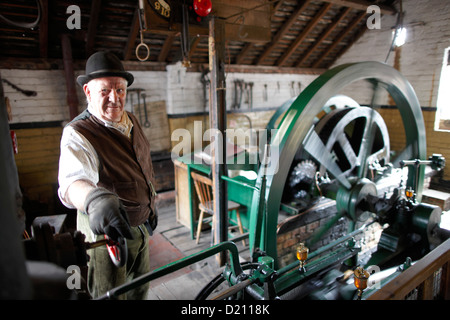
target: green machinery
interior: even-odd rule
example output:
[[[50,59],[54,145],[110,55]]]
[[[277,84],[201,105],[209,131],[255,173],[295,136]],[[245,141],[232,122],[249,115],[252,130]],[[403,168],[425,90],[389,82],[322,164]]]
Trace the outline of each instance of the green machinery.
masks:
[[[229,252],[230,262],[221,273],[198,294],[199,299],[210,297],[217,288],[225,282],[229,287],[213,298],[258,299],[274,299],[323,298],[328,295],[333,299],[355,299],[356,287],[343,285],[337,288],[337,279],[344,278],[345,271],[354,270],[358,267],[400,265],[411,256],[417,260],[448,238],[448,233],[439,227],[441,211],[438,207],[421,203],[426,164],[439,171],[446,162],[439,154],[427,159],[424,121],[419,102],[411,85],[399,72],[384,64],[375,61],[341,65],[327,71],[310,84],[295,100],[285,103],[274,115],[267,127],[271,134],[267,140],[264,156],[256,165],[245,162],[231,161],[239,168],[253,169],[258,175],[255,181],[239,178],[221,177],[228,182],[228,197],[248,207],[245,223],[249,237],[249,245],[252,261],[240,265],[235,243],[227,241],[158,269],[133,283],[127,284],[107,294],[110,298],[139,284],[174,271],[222,251]],[[290,211],[293,216],[311,208],[321,199],[330,199],[335,202],[333,216],[301,244],[296,260],[281,267],[277,250],[277,231],[280,209]],[[405,134],[405,146],[393,158],[386,126],[378,111],[379,107],[376,103],[383,94],[390,96],[401,117]],[[361,238],[367,227],[375,222],[384,226],[376,250],[362,261],[359,256],[361,249],[356,239]],[[353,86],[363,83],[371,95],[366,106],[361,106],[347,95],[341,95],[346,90],[354,93]],[[346,230],[334,240],[322,245],[317,241],[345,219]],[[191,164],[187,168],[209,174],[208,166]],[[286,204],[286,192],[292,205]],[[247,153],[238,156],[250,158]]]

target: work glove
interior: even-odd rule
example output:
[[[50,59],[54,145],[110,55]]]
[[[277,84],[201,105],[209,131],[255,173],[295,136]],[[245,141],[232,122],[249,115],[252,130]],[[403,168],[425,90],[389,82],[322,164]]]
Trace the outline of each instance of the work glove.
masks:
[[[97,235],[105,234],[114,241],[118,242],[119,237],[125,237],[123,238],[133,239],[129,219],[127,213],[117,195],[104,188],[99,187],[89,192],[85,201],[85,211],[89,217],[90,229]]]

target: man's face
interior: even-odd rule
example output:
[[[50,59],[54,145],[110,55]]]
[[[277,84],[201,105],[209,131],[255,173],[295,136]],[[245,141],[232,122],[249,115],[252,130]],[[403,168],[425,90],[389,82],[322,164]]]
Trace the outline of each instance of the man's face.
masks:
[[[121,77],[106,77],[102,78],[93,79],[83,86],[87,99],[91,106],[103,120],[118,122],[121,120],[124,110],[126,97],[127,81]]]

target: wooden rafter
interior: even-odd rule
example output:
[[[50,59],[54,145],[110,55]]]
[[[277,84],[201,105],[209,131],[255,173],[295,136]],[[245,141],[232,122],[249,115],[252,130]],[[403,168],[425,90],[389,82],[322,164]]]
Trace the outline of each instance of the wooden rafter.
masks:
[[[171,35],[168,35],[164,43],[158,56],[158,62],[165,62],[168,54],[172,46],[175,37],[173,34],[169,34]]]
[[[49,20],[48,7],[48,0],[42,0],[41,3],[42,8],[41,16],[41,20],[39,24],[39,44],[40,58],[47,58],[48,56],[48,24]]]
[[[135,46],[136,39],[139,33],[139,27],[140,29],[139,22],[138,10],[137,5],[133,16],[133,17],[128,37],[126,47],[125,45],[123,56],[124,56],[124,60],[130,60],[133,55]]]
[[[85,51],[86,49],[86,56],[90,56],[93,52],[94,45],[95,39],[97,32],[98,23],[99,15],[101,11],[101,0],[93,0],[91,4],[90,16],[87,35],[86,38]]]
[[[258,65],[261,64],[276,46],[278,43],[289,30],[291,27],[296,21],[298,17],[304,10],[307,6],[309,4],[310,0],[303,0],[302,2],[283,25],[279,30],[275,36],[272,41],[266,48],[264,52],[260,55],[256,64]]]
[[[296,67],[301,67],[301,66],[309,57],[316,49],[330,34],[338,25],[352,9],[348,7],[341,11],[343,12],[328,26],[328,27],[320,36],[308,50],[296,63]]]
[[[253,49],[254,45],[254,43],[250,42],[248,42],[241,51],[236,57],[236,64],[242,64],[243,61],[246,57],[249,52]],[[271,13],[272,11],[270,19],[272,21],[277,11],[280,9],[284,2],[285,1],[281,0],[277,2],[276,2],[275,6],[272,8]]]
[[[191,60],[191,58],[196,50],[199,43],[200,43],[201,39],[201,37],[197,36],[199,37],[196,37],[190,47],[190,50],[188,55],[188,59]]]
[[[397,13],[397,10],[393,7],[386,5],[378,3],[372,3],[368,1],[362,0],[323,0],[321,1],[326,2],[355,9],[360,10],[366,11],[368,7],[372,5],[376,5],[380,8],[380,12],[383,14],[387,14],[392,15]]]
[[[313,68],[317,68],[324,58],[329,55],[331,51],[335,49],[341,42],[344,38],[346,36],[353,30],[366,15],[366,12],[362,12],[354,19],[350,25],[348,25],[346,29],[341,32],[337,38],[333,40],[333,42],[328,48],[322,55],[319,59],[314,62],[312,66]]]
[[[315,16],[307,25],[296,39],[289,47],[279,59],[276,64],[279,66],[283,66],[289,58],[296,50],[306,37],[314,28],[316,26],[326,13],[331,7],[332,6],[329,2],[328,4],[324,5]]]
[[[252,48],[253,48],[254,44],[252,43],[246,43],[246,44],[239,54],[236,57],[236,64],[242,64],[243,61],[246,57]]]
[[[334,55],[334,60],[338,59],[342,54],[350,48],[352,44],[356,42],[365,32],[367,29],[367,28],[364,24],[357,33],[353,36],[352,35],[352,39],[346,46],[342,46],[342,47],[338,53]]]

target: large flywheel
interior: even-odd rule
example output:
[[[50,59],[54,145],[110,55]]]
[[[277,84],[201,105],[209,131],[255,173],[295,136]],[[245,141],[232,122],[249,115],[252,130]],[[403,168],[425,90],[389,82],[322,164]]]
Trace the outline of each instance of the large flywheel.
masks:
[[[405,148],[399,152],[401,160],[426,159],[425,127],[419,102],[411,85],[398,71],[385,64],[377,62],[363,62],[342,65],[329,70],[315,80],[299,95],[286,112],[271,140],[267,158],[259,170],[256,186],[259,190],[253,198],[250,222],[250,239],[251,250],[259,249],[265,251],[270,257],[277,257],[276,240],[278,216],[285,185],[289,182],[289,175],[300,151],[308,159],[299,165],[312,172],[316,167],[318,172],[329,177],[334,192],[339,214],[334,221],[345,215],[355,222],[359,217],[357,209],[358,202],[368,195],[377,196],[377,189],[372,178],[373,166],[382,167],[390,163],[390,143],[386,126],[378,111],[378,98],[382,91],[388,92],[398,110],[402,120],[406,138]],[[353,84],[360,81],[368,83],[373,89],[367,105],[363,106],[353,103],[349,106],[339,107],[329,110],[329,102],[331,98],[339,95]],[[406,186],[413,187],[420,202],[423,185],[424,170],[408,175]],[[318,120],[317,114],[327,114]]]
[[[324,144],[326,151],[333,154],[333,158],[338,165],[344,176],[351,176],[364,160],[371,164],[377,162],[382,166],[390,161],[390,142],[387,127],[382,117],[376,110],[366,107],[354,108],[336,109],[329,113],[315,126],[315,130]],[[364,146],[368,142],[367,134],[369,130],[372,130],[371,143],[370,150],[365,150]],[[320,172],[323,175],[326,169],[326,164],[321,164]]]

